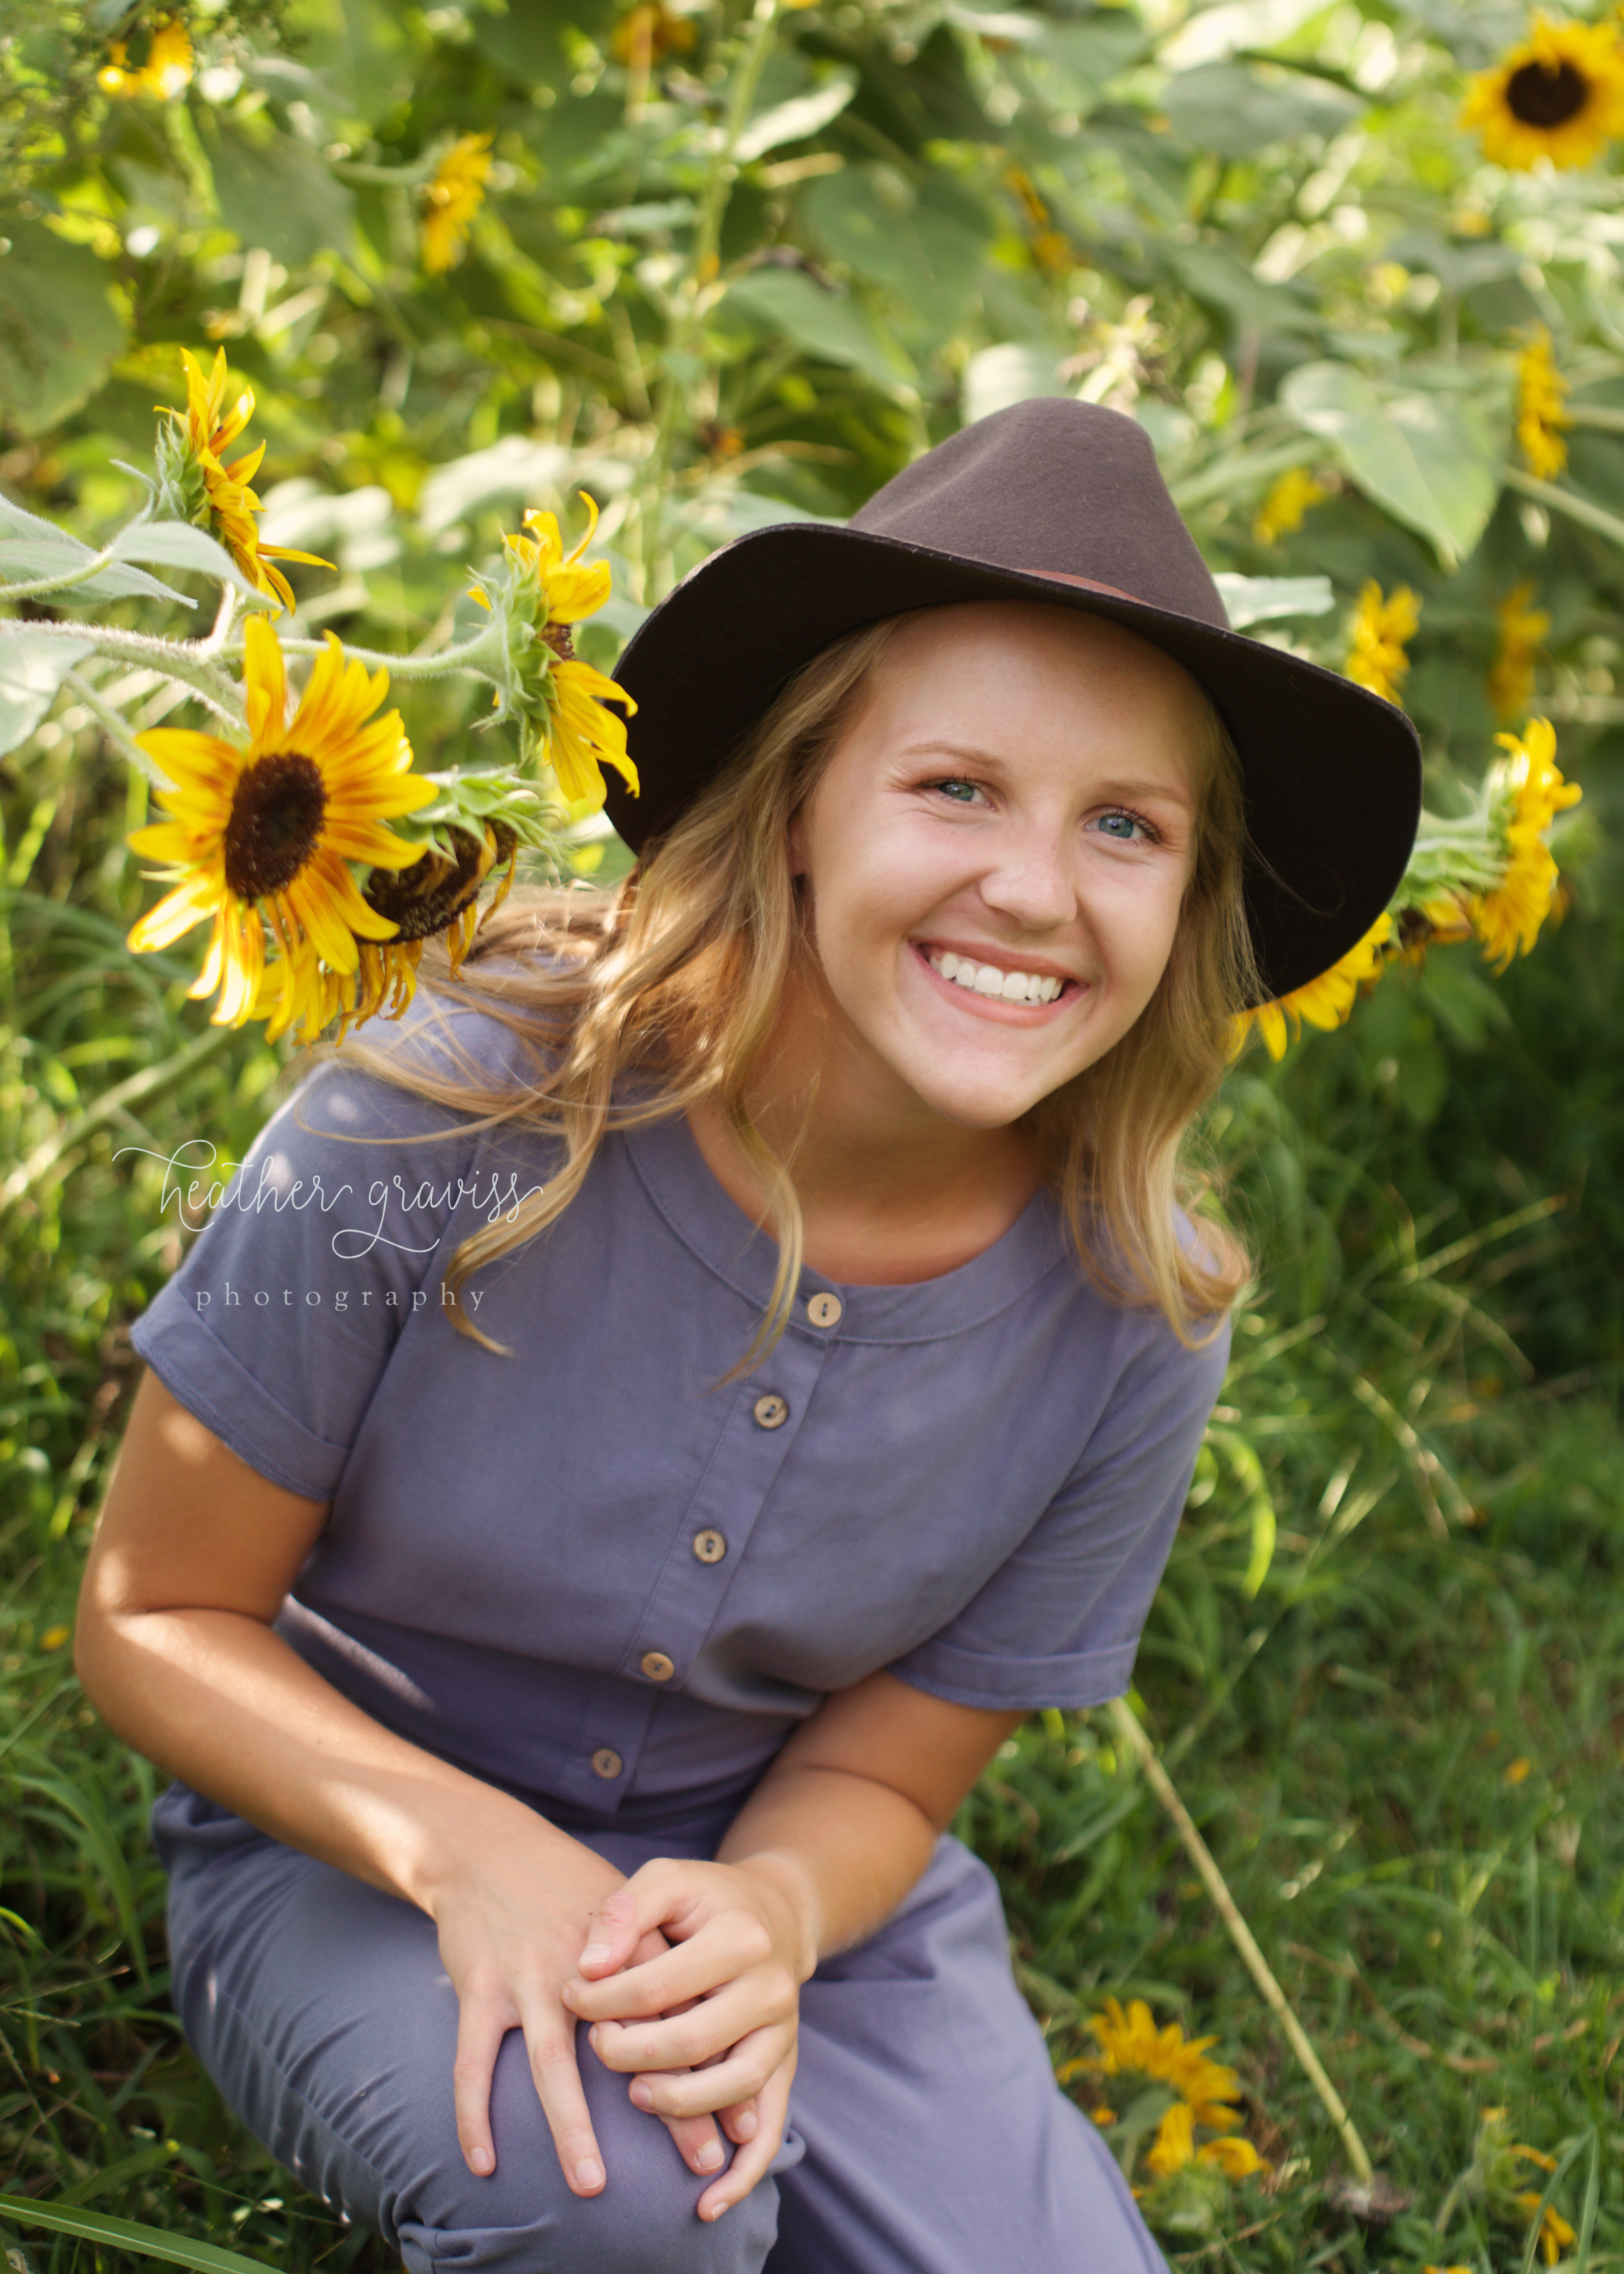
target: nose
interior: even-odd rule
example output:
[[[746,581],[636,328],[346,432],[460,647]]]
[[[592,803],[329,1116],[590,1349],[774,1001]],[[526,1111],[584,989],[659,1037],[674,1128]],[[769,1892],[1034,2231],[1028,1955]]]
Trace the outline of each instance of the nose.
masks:
[[[1078,896],[1070,859],[1069,832],[1062,823],[1034,816],[1011,824],[1006,833],[1001,832],[996,860],[980,879],[980,894],[988,908],[1029,932],[1051,930],[1073,921],[1078,910]]]

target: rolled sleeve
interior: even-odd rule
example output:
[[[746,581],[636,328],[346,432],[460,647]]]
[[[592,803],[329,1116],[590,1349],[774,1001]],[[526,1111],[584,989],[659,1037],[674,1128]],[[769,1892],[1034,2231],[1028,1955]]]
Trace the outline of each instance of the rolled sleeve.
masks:
[[[526,1185],[498,1163],[508,1156],[452,1111],[340,1059],[318,1065],[266,1124],[177,1271],[132,1328],[132,1344],[173,1395],[241,1458],[272,1482],[312,1499],[330,1500],[404,1325],[440,1303],[442,1269],[458,1239],[502,1211],[484,1204]],[[478,1041],[461,1019],[459,1041]]]
[[[996,1710],[1082,1709],[1123,1694],[1129,1685],[1142,1627],[1172,1545],[1207,1422],[1223,1379],[1230,1339],[1227,1320],[1214,1341],[1192,1352],[1164,1332],[1127,1368],[1075,1469],[1026,1539],[949,1624],[889,1667],[899,1679],[951,1702]]]

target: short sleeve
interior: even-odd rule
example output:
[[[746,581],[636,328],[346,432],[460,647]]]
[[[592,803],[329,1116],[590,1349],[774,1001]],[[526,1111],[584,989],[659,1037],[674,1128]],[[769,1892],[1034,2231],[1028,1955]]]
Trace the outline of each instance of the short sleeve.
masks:
[[[345,1062],[342,1056],[318,1065],[270,1118],[224,1189],[177,1270],[132,1328],[132,1345],[177,1399],[244,1460],[271,1481],[311,1499],[331,1499],[367,1408],[407,1321],[443,1301],[440,1278],[456,1241],[506,1211],[529,1187],[515,1166],[515,1148],[481,1143],[485,1133],[464,1116]],[[511,1030],[477,1013],[451,1013],[454,1039],[489,1064]],[[222,1170],[191,1169],[173,1166],[164,1190],[169,1208],[197,1178],[201,1197]],[[397,1029],[390,1046],[409,1058],[422,1044],[422,1017],[412,1015],[410,1033]]]
[[[1144,1622],[1171,1547],[1208,1417],[1219,1394],[1228,1359],[1230,1329],[1227,1318],[1214,1341],[1192,1352],[1164,1329],[1129,1363],[1071,1476],[1026,1537],[952,1621],[888,1668],[903,1681],[951,1702],[996,1710],[1079,1709],[1101,1704],[1127,1690]]]

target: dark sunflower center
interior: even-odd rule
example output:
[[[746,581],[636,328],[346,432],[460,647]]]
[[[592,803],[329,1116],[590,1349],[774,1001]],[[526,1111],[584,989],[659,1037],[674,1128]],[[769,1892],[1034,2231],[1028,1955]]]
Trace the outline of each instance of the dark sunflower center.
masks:
[[[237,782],[224,835],[225,874],[229,888],[243,900],[261,898],[282,891],[300,874],[318,846],[327,802],[323,776],[314,760],[294,751],[263,757],[245,770]]]
[[[1506,101],[1511,112],[1522,124],[1543,129],[1555,128],[1567,123],[1583,110],[1590,93],[1590,82],[1570,62],[1563,61],[1553,70],[1531,62],[1514,72],[1506,85]]]
[[[483,881],[478,871],[483,846],[481,840],[459,830],[459,851],[455,862],[431,848],[402,871],[372,870],[362,895],[374,911],[399,925],[398,940],[409,941],[426,938],[447,928],[477,895]],[[515,833],[507,824],[496,819],[488,825],[495,841],[497,861],[506,861],[515,849]]]

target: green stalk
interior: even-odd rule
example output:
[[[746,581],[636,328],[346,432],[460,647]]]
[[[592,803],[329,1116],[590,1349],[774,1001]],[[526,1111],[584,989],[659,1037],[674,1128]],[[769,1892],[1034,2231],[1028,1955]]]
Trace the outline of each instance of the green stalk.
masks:
[[[229,675],[216,668],[197,644],[176,642],[154,636],[93,624],[30,621],[23,623],[0,618],[0,637],[14,630],[30,638],[56,637],[93,645],[98,652],[133,660],[192,689],[210,710],[239,729],[245,724],[239,690]]]
[[[1227,458],[1169,486],[1171,494],[1181,513],[1212,498],[1248,488],[1267,478],[1304,464],[1316,455],[1317,447],[1312,438],[1305,435],[1252,456]]]
[[[658,400],[656,442],[648,470],[640,549],[643,589],[639,597],[647,601],[656,566],[665,495],[676,423],[683,404],[700,338],[707,293],[718,265],[720,230],[737,172],[733,154],[749,115],[776,28],[780,0],[756,0],[733,85],[724,126],[712,154],[681,305],[665,349],[666,374]]]
[[[1507,486],[1610,538],[1615,544],[1624,546],[1624,522],[1578,493],[1560,487],[1509,466],[1503,471],[1502,478]]]

